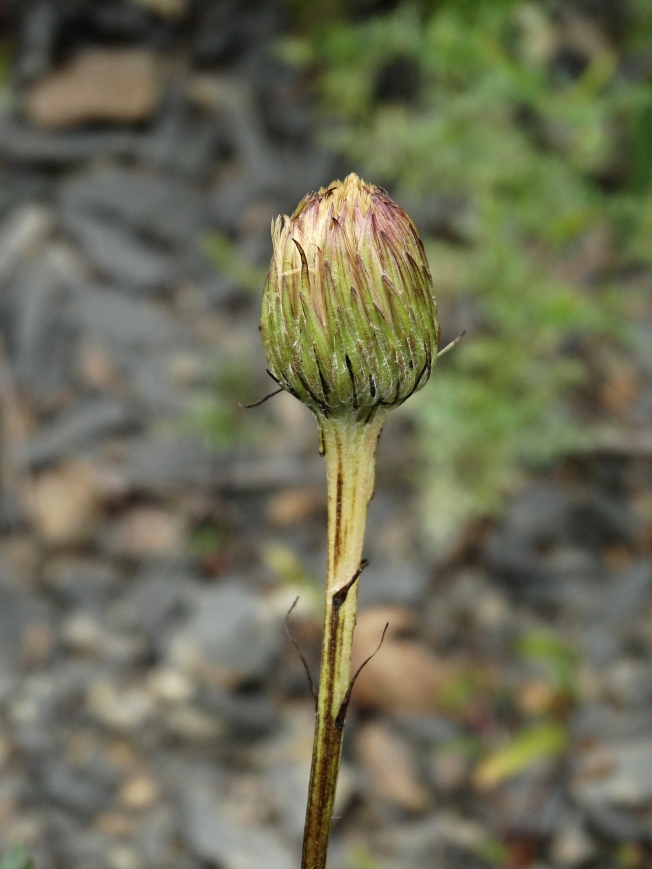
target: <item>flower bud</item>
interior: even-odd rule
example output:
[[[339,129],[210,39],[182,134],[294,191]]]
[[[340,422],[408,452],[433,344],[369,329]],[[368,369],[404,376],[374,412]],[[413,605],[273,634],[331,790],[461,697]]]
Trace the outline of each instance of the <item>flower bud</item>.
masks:
[[[333,417],[353,414],[358,419],[369,418],[377,407],[396,407],[427,382],[437,354],[439,334],[431,277],[422,243],[410,218],[382,189],[368,184],[353,174],[303,198],[292,217],[280,216],[272,223],[273,255],[265,287],[260,329],[271,373],[281,386],[310,407],[318,415]]]

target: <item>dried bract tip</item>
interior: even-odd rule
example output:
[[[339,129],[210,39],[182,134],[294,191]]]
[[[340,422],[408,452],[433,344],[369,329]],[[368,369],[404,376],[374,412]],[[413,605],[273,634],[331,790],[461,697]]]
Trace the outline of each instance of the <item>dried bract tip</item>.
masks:
[[[273,254],[264,293],[260,330],[271,371],[281,386],[305,403],[318,415],[368,417],[375,407],[395,407],[426,383],[436,359],[439,335],[432,281],[424,250],[412,220],[381,188],[369,185],[352,173],[342,182],[338,181],[303,198],[292,216],[279,216],[272,224]]]

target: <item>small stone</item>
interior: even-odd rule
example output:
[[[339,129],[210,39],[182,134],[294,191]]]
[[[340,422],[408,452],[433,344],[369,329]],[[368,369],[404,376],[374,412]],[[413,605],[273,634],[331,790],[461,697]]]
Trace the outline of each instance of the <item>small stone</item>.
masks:
[[[442,812],[436,820],[439,827],[439,833],[442,839],[447,842],[471,853],[477,853],[488,840],[488,832],[479,822],[456,816],[447,812]]]
[[[72,175],[64,181],[61,190],[61,208],[65,222],[86,215],[107,220],[132,232],[134,237],[140,237],[168,250],[182,246],[186,249],[196,243],[203,227],[204,202],[193,186],[179,179],[174,179],[170,173],[156,174],[149,165],[146,170],[105,165]]]
[[[90,714],[107,726],[118,731],[133,731],[144,725],[154,715],[154,707],[150,696],[144,691],[136,687],[125,689],[120,689],[116,686],[108,682],[98,682],[91,687],[87,696],[87,706]]]
[[[114,737],[106,747],[106,757],[111,766],[129,773],[133,772],[142,761],[135,747],[128,737],[121,736]]]
[[[471,762],[469,756],[462,751],[452,748],[444,748],[433,755],[430,765],[430,770],[433,781],[438,790],[445,792],[455,791],[468,783],[471,770]]]
[[[634,842],[643,842],[649,839],[649,822],[644,815],[604,804],[591,804],[582,807],[590,827],[600,839],[624,845]]]
[[[155,492],[161,490],[183,487],[197,488],[212,487],[219,477],[215,455],[203,444],[191,437],[171,438],[154,438],[150,432],[146,438],[135,440],[126,453],[126,473],[130,482],[133,486]]]
[[[138,774],[130,779],[123,785],[118,794],[118,800],[125,806],[130,809],[138,811],[151,807],[159,799],[160,793],[157,785],[147,774]]]
[[[175,354],[171,359],[168,368],[170,381],[175,387],[184,388],[189,388],[206,382],[206,367],[202,360],[198,355],[187,352],[181,352]]]
[[[88,776],[61,760],[55,759],[46,762],[43,771],[41,785],[45,797],[55,801],[62,806],[85,815],[93,815],[106,806],[111,796],[111,790],[110,785],[94,777]]]
[[[0,588],[0,703],[5,693],[9,688],[9,679],[13,676],[12,669],[22,664],[28,664],[29,640],[26,634],[30,629],[30,625],[43,625],[46,629],[48,625],[47,613],[44,607],[24,596],[11,591]]]
[[[38,548],[32,536],[25,535],[6,536],[0,543],[0,586],[7,589],[24,590],[28,587],[33,586],[39,561]]]
[[[414,759],[408,745],[401,737],[382,722],[373,722],[366,725],[358,732],[356,742],[358,756],[369,779],[369,795],[409,812],[419,812],[425,809],[429,801],[429,794],[419,778]]]
[[[146,349],[163,346],[180,339],[184,334],[178,323],[164,310],[150,301],[132,298],[120,292],[95,286],[85,285],[76,293],[73,300],[72,311],[75,320],[81,329],[94,333],[111,345],[117,347],[122,354],[127,350],[134,350],[141,354]]]
[[[97,620],[84,613],[80,613],[70,618],[62,625],[61,634],[64,644],[71,650],[95,654],[102,647],[104,638],[102,626]]]
[[[119,582],[119,575],[111,566],[102,561],[63,555],[59,555],[49,560],[42,571],[42,580],[46,588],[61,597],[65,602],[79,605],[83,608],[104,603]]]
[[[315,719],[312,703],[290,703],[283,710],[283,726],[276,729],[273,736],[261,743],[256,755],[257,759],[264,771],[264,780],[268,783],[269,797],[279,821],[286,833],[299,843],[302,839],[309,782]],[[344,814],[359,789],[359,771],[346,761],[342,761],[336,789],[334,810],[335,822]]]
[[[629,658],[622,658],[617,661],[603,673],[604,683],[607,694],[620,706],[646,707],[652,697],[652,669],[647,662]]]
[[[23,632],[21,647],[21,660],[24,666],[31,667],[44,664],[50,656],[52,652],[54,644],[54,638],[53,633],[50,627],[46,622],[38,621],[27,623]]]
[[[87,462],[74,460],[54,470],[43,473],[34,478],[30,500],[31,516],[38,534],[44,542],[54,546],[62,546],[81,543],[89,539],[96,529],[100,516],[100,500],[95,472]]]
[[[636,807],[652,800],[652,739],[639,739],[625,743],[600,746],[588,751],[581,757],[572,782],[573,795],[583,804],[604,804],[623,807]]]
[[[12,340],[11,359],[17,386],[27,387],[33,396],[46,400],[59,393],[65,402],[67,382],[65,356],[70,337],[65,325],[65,308],[62,297],[62,279],[66,280],[62,273],[59,254],[61,247],[54,242],[43,247],[36,256],[29,258],[18,271],[9,289],[12,302],[14,325],[10,333]],[[21,442],[16,440],[15,451],[20,452]]]
[[[134,583],[122,602],[123,613],[127,622],[140,630],[145,631],[158,648],[167,647],[167,632],[173,622],[177,624],[180,615],[187,612],[189,601],[198,585],[196,578],[179,571],[167,569],[159,563],[147,563],[137,576]]]
[[[468,861],[473,865],[491,841],[490,832],[479,823],[453,814],[449,811],[443,810],[418,821],[399,825],[386,825],[377,840],[377,847],[382,855],[391,854],[393,866],[428,867],[448,864],[447,855],[453,850],[461,854],[454,864],[466,865]]]
[[[120,845],[109,849],[107,856],[110,869],[143,869],[143,863],[141,859],[133,849],[126,846]]]
[[[224,728],[220,720],[199,710],[189,707],[181,707],[170,710],[166,717],[166,723],[170,732],[185,739],[201,741],[213,740],[222,735]]]
[[[173,261],[168,255],[143,242],[115,221],[85,213],[66,216],[65,226],[79,243],[87,259],[104,278],[121,286],[131,287],[140,292],[159,290],[168,286],[175,277],[175,269]]]
[[[23,447],[17,450],[17,461],[33,466],[41,466],[76,454],[79,450],[100,438],[124,429],[133,424],[133,416],[122,402],[114,398],[99,398],[81,402],[70,409],[63,412],[48,425],[29,438]]]
[[[428,570],[417,562],[401,557],[397,557],[395,553],[379,553],[379,564],[374,563],[374,569],[368,572],[359,590],[359,600],[362,608],[371,608],[384,605],[409,606],[422,606],[430,579]],[[383,535],[381,530],[380,535],[384,546],[390,546],[387,533]]]
[[[28,848],[37,842],[45,834],[45,825],[43,815],[37,812],[31,812],[23,810],[18,816],[13,816],[10,812],[3,826],[3,841],[9,843],[24,843]]]
[[[3,223],[0,229],[0,279],[5,280],[13,271],[23,258],[33,253],[50,233],[54,225],[54,220],[50,210],[40,205],[30,204],[16,209]]]
[[[306,758],[306,762],[285,762],[274,764],[265,776],[270,785],[270,798],[273,802],[282,828],[297,841],[301,841],[305,819],[305,807],[308,795],[308,790],[310,771],[310,760]],[[341,779],[337,779],[339,788]]]
[[[26,94],[24,106],[27,116],[36,126],[51,129],[60,129],[94,121],[128,123],[144,121],[152,115],[159,101],[161,92],[155,57],[144,49],[90,49],[80,53],[63,69],[53,72],[40,81]]]
[[[292,869],[295,865],[294,855],[274,830],[259,824],[249,825],[240,822],[234,809],[225,799],[218,782],[204,769],[194,774],[186,774],[181,782],[181,825],[182,833],[192,852],[210,865],[218,865],[224,869],[256,869],[261,866],[271,869]]]
[[[37,129],[12,115],[3,113],[0,117],[0,152],[2,156],[23,164],[35,162],[44,165],[65,165],[75,164],[80,161],[133,155],[139,151],[140,137],[136,131],[128,130],[89,130],[70,132],[55,132]]]
[[[481,628],[490,630],[495,629],[499,629],[510,623],[511,611],[509,602],[506,596],[494,588],[488,588],[482,592],[478,599],[474,608],[474,617]]]
[[[94,820],[93,827],[96,831],[105,835],[111,838],[132,838],[134,834],[134,824],[133,819],[123,814],[115,812],[101,812]]]
[[[93,656],[106,660],[125,663],[131,661],[145,650],[143,641],[139,637],[125,635],[109,630],[96,618],[85,612],[77,612],[63,622],[61,630],[61,637],[64,644],[70,651]]]
[[[595,844],[584,829],[579,819],[579,817],[563,824],[562,828],[557,832],[551,844],[551,857],[556,865],[567,867],[575,867],[585,863],[595,856],[597,849]]]
[[[148,681],[149,690],[156,699],[164,703],[174,705],[189,702],[195,693],[195,686],[187,675],[176,669],[170,667],[156,669],[150,675]]]
[[[265,823],[269,818],[271,808],[268,791],[261,777],[255,773],[242,771],[237,774],[229,776],[225,784],[224,798],[229,812],[235,824],[245,827],[251,827]]]
[[[119,554],[134,558],[177,556],[182,551],[186,541],[186,524],[184,518],[167,510],[150,507],[136,507],[124,514],[114,526],[112,538],[113,547]]]
[[[119,386],[119,379],[114,361],[106,345],[98,340],[83,338],[79,347],[77,363],[77,373],[83,384],[94,389],[113,391]]]
[[[265,601],[246,587],[241,580],[222,581],[218,587],[197,593],[193,611],[186,623],[171,638],[169,645],[169,661],[175,668],[202,679],[207,683],[227,688],[236,686],[245,680],[265,673],[278,652],[281,639],[280,622],[275,613],[269,611]]]

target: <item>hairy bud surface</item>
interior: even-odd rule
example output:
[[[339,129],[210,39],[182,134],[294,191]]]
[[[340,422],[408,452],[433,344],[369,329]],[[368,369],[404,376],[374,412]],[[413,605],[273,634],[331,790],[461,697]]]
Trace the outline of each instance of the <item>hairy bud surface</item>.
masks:
[[[303,198],[292,216],[280,216],[272,223],[273,255],[265,287],[260,329],[270,369],[278,384],[310,407],[318,416],[335,417],[352,415],[361,420],[371,417],[375,408],[397,406],[426,383],[437,356],[439,333],[432,281],[423,246],[412,220],[384,191],[351,174],[342,182],[338,181]]]

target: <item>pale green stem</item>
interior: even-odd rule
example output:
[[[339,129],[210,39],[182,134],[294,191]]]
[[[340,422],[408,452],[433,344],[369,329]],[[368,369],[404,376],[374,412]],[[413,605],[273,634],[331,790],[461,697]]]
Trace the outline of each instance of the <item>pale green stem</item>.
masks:
[[[368,422],[320,419],[321,443],[327,466],[328,492],[328,560],[325,613],[317,715],[302,856],[302,869],[325,869],[340,759],[344,720],[351,676],[351,656],[357,604],[357,582],[353,578],[359,575],[368,506],[374,490],[376,448],[386,417],[386,409],[380,408]]]

